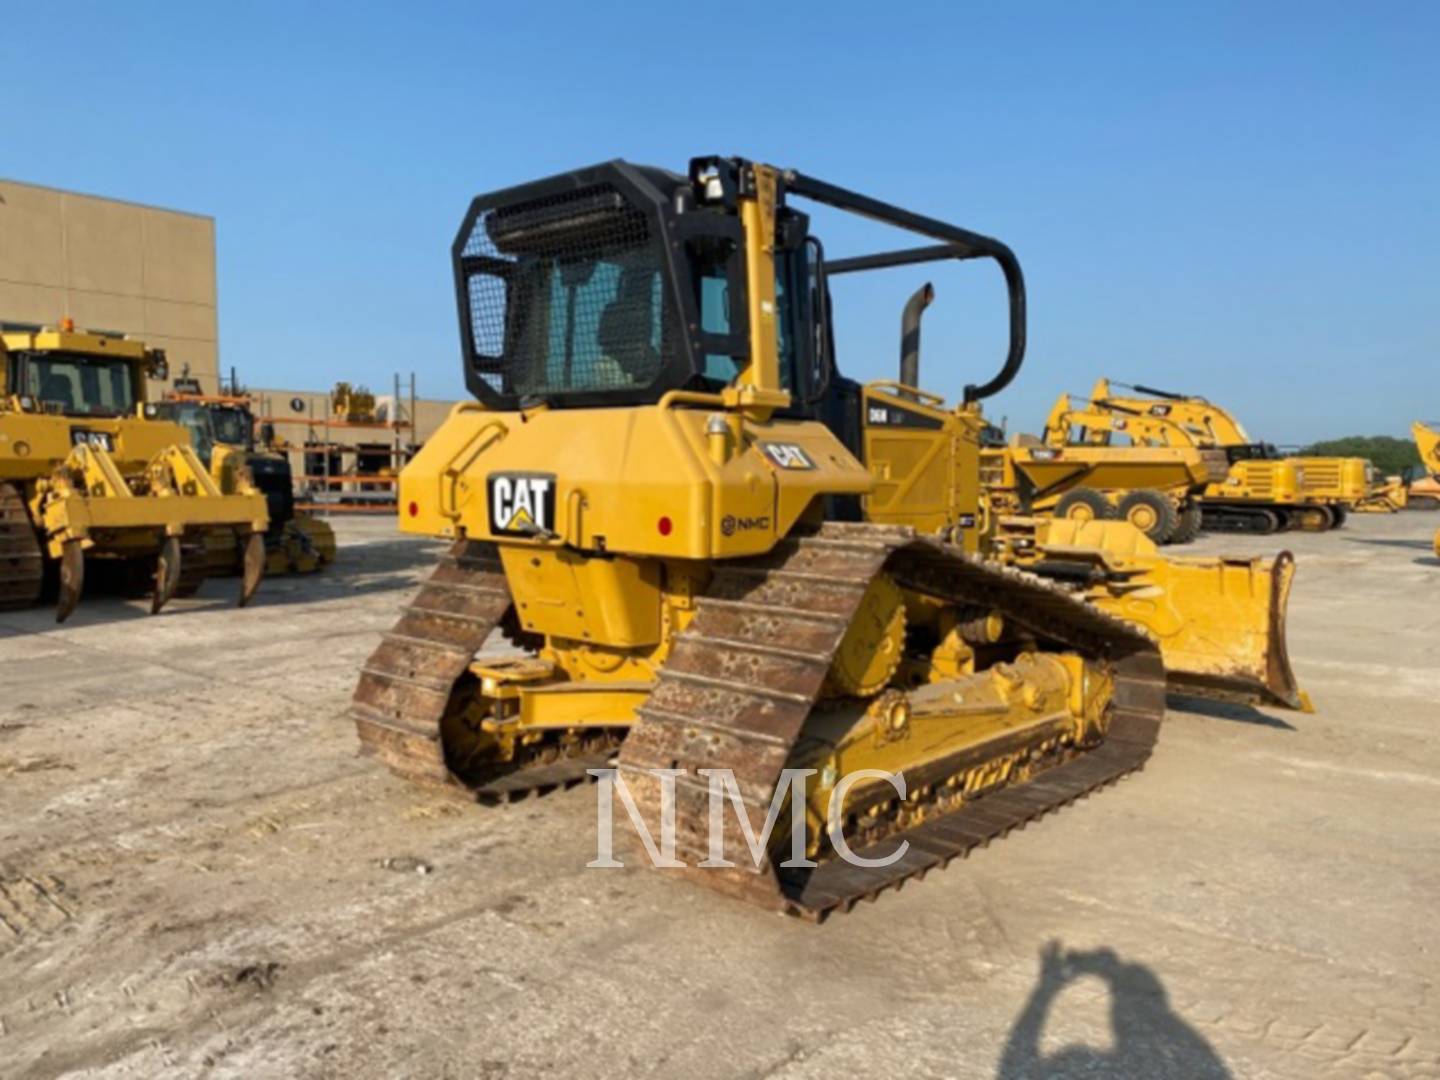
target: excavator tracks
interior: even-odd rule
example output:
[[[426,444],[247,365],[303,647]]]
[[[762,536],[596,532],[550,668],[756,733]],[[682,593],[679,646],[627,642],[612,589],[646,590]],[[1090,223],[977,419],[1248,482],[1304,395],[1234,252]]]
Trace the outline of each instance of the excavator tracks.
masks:
[[[452,783],[440,734],[440,723],[455,684],[511,604],[511,597],[496,549],[488,544],[460,540],[449,550],[364,665],[350,708],[364,752],[378,757],[398,777],[426,784]]]
[[[814,535],[788,541],[765,557],[720,565],[688,628],[680,636],[619,756],[625,782],[649,821],[659,822],[663,787],[653,769],[683,769],[675,779],[677,853],[692,866],[681,872],[711,889],[817,921],[964,855],[1143,766],[1155,743],[1164,711],[1165,675],[1158,649],[1146,635],[1030,575],[990,564],[900,527],[829,524]],[[890,865],[874,869],[834,859],[809,872],[780,870],[765,860],[759,867],[695,868],[708,851],[709,785],[700,768],[732,768],[745,803],[764,814],[809,714],[819,701],[827,672],[870,581],[883,569],[903,585],[960,604],[993,608],[1038,639],[1108,663],[1116,682],[1107,735],[1098,747],[1074,754],[1025,780],[979,796],[955,811],[894,833],[857,853],[867,859],[881,858],[908,840],[907,854]],[[744,850],[738,821],[727,823],[726,850]],[[983,746],[942,764],[959,771],[977,763],[958,759],[987,754]]]
[[[39,600],[43,582],[44,556],[39,540],[31,523],[21,491],[13,484],[0,484],[0,611],[29,607]]]

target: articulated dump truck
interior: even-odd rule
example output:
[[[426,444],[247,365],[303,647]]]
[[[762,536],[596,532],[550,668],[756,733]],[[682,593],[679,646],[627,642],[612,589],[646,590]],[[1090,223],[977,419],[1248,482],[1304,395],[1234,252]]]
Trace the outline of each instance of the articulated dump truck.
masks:
[[[6,332],[0,338],[0,594],[0,608],[25,607],[37,602],[48,585],[58,586],[57,621],[63,622],[77,605],[87,574],[110,581],[126,592],[150,592],[152,612],[158,612],[171,597],[193,592],[205,578],[204,531],[219,527],[230,528],[244,570],[239,599],[243,606],[253,595],[264,572],[265,499],[242,474],[232,492],[222,493],[191,449],[184,429],[153,417],[154,404],[145,401],[146,376],[164,377],[165,353],[124,337],[76,331],[67,321],[60,328]]]
[[[1200,525],[1207,530],[1269,534],[1283,530],[1326,531],[1344,522],[1344,506],[1335,499],[1315,494],[1315,484],[1307,487],[1304,467],[1294,459],[1281,457],[1272,447],[1251,442],[1232,415],[1202,399],[1114,384],[1144,397],[1117,394],[1108,379],[1100,378],[1083,405],[1066,415],[1075,439],[1086,444],[1114,446],[1123,441],[1140,454],[1171,448],[1222,455],[1224,473],[1205,486],[1199,499]],[[1363,482],[1365,462],[1357,460]],[[1330,459],[1343,467],[1341,459]]]
[[[1109,547],[1041,530],[1001,546],[979,507],[978,404],[1011,383],[1025,354],[1025,291],[1018,260],[1004,243],[798,173],[734,158],[695,158],[686,175],[614,161],[475,198],[452,248],[466,382],[477,401],[460,403],[400,476],[402,529],[452,541],[450,549],[362,668],[351,706],[362,747],[401,777],[499,802],[576,783],[611,760],[654,836],[673,809],[677,860],[699,885],[815,920],[923,874],[1141,768],[1157,740],[1168,688],[1254,702],[1304,707],[1284,652],[1284,611],[1292,569],[1288,560],[1168,564],[1126,523],[1110,522]],[[995,262],[1008,288],[1009,348],[997,375],[965,390],[959,410],[920,409],[918,388],[866,389],[836,371],[829,279],[948,259]],[[802,827],[807,866],[784,858],[789,829],[752,865],[740,819],[727,815],[720,840],[736,866],[709,868],[710,769],[729,770],[744,807],[788,809]],[[919,239],[918,247],[828,259],[802,207],[806,201],[883,223]],[[945,490],[898,494],[884,485],[897,466],[875,455],[878,434],[922,435]],[[1185,636],[1193,607],[1215,616],[1190,657],[1166,643]],[[497,628],[527,650],[475,659]]]
[[[1062,393],[1053,406],[1042,438],[1018,436],[1011,446],[986,453],[992,460],[985,477],[991,500],[1000,513],[1021,513],[1083,521],[1120,519],[1129,522],[1157,544],[1183,544],[1194,540],[1202,530],[1201,494],[1225,476],[1226,462],[1223,452],[1186,445],[1121,444],[1113,441],[1104,414],[1094,414]]]
[[[273,432],[268,424],[257,424],[250,397],[244,394],[204,395],[195,386],[167,393],[157,408],[158,415],[180,424],[189,433],[192,447],[223,493],[234,493],[243,477],[265,496],[269,525],[264,537],[267,576],[314,573],[334,562],[337,550],[334,532],[327,522],[296,510],[292,469],[287,454],[273,446]],[[207,572],[214,577],[243,573],[235,527],[211,529],[205,534]]]

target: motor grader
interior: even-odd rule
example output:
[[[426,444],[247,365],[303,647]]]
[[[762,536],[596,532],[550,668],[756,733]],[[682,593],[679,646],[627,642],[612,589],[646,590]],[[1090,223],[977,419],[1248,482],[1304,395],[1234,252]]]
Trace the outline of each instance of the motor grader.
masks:
[[[192,447],[222,491],[233,492],[238,477],[245,476],[265,495],[269,525],[265,534],[266,576],[313,573],[334,562],[337,548],[333,529],[324,521],[296,510],[292,469],[287,455],[273,446],[273,433],[266,424],[257,425],[250,396],[242,394],[205,395],[195,386],[187,385],[168,392],[157,406],[157,415],[178,423],[190,433]],[[234,528],[221,528],[206,532],[207,568],[214,576],[240,573]]]
[[[1206,530],[1267,534],[1290,529],[1320,532],[1336,527],[1343,520],[1332,504],[1305,491],[1304,470],[1294,459],[1280,457],[1269,448],[1249,443],[1222,446],[1229,469],[1224,477],[1207,485],[1200,500],[1201,526]],[[1214,420],[1207,407],[1193,402],[1171,403],[1116,394],[1109,379],[1099,378],[1082,408],[1069,414],[1080,442],[1109,446],[1122,439],[1135,447],[1217,449]]]
[[[50,578],[58,584],[57,621],[62,622],[74,611],[88,575],[105,579],[127,591],[149,590],[153,614],[174,596],[193,592],[204,579],[203,532],[216,527],[232,528],[243,572],[239,600],[243,606],[253,595],[264,573],[263,535],[268,524],[264,496],[241,474],[230,493],[222,492],[194,453],[182,428],[153,416],[154,404],[146,402],[146,377],[164,378],[166,354],[127,337],[79,331],[67,319],[57,328],[9,330],[0,335],[0,581],[0,607],[15,608],[36,603]]]
[[[673,807],[677,853],[700,884],[777,909],[818,919],[945,863],[1142,766],[1163,719],[1167,671],[1155,636],[1091,602],[1074,586],[984,557],[937,530],[864,518],[878,483],[864,460],[864,388],[836,372],[829,278],[936,260],[991,260],[1002,270],[1009,300],[1009,348],[999,373],[964,393],[973,405],[1007,386],[1024,356],[1025,292],[1018,260],[1001,242],[792,171],[732,158],[695,158],[686,175],[613,161],[477,197],[469,207],[452,250],[465,375],[471,392],[401,473],[402,529],[453,544],[362,669],[351,707],[362,747],[403,777],[502,800],[577,782],[618,753],[619,775],[653,831]],[[783,864],[770,848],[758,865],[695,866],[711,852],[708,769],[729,769],[746,808],[787,802],[803,826],[807,866]],[[830,260],[800,206],[807,202],[886,224],[926,241],[920,246]],[[522,656],[474,659],[496,627],[532,649]],[[1264,605],[1283,598],[1289,574],[1266,566]],[[745,829],[731,816],[721,838],[728,852],[743,850]],[[1293,682],[1282,649],[1267,654],[1278,683]],[[862,770],[905,778],[905,794]],[[1221,694],[1265,690],[1222,679]],[[791,788],[781,782],[793,769],[813,770]],[[1074,560],[1083,584],[1099,570]]]

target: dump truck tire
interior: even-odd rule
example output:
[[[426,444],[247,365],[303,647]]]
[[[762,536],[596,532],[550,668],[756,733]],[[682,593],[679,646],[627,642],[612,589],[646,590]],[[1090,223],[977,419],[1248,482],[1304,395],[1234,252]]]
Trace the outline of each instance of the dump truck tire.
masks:
[[[1329,508],[1334,517],[1332,529],[1340,529],[1344,526],[1348,518],[1349,511],[1347,507],[1340,505],[1334,505]]]
[[[1181,525],[1180,515],[1168,497],[1161,492],[1150,489],[1140,489],[1127,493],[1121,500],[1119,506],[1119,516],[1144,532],[1149,539],[1158,544],[1169,543]]]
[[[1171,538],[1170,542],[1176,544],[1185,544],[1194,541],[1202,531],[1203,511],[1200,503],[1191,503],[1180,515],[1177,527]]]
[[[1055,516],[1083,522],[1098,520],[1113,520],[1116,516],[1116,509],[1102,493],[1092,488],[1081,487],[1065,494],[1057,503],[1054,512]]]

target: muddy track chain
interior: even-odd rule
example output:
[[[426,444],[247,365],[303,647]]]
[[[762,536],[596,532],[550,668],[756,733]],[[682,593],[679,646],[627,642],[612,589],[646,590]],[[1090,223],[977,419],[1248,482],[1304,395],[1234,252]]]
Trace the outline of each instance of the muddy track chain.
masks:
[[[453,781],[445,760],[440,725],[454,686],[511,604],[511,595],[494,545],[459,540],[448,551],[362,668],[350,709],[364,752],[378,757],[397,776],[420,783],[445,784]]]
[[[1019,570],[997,566],[900,527],[828,524],[813,535],[788,540],[767,556],[720,564],[687,630],[677,637],[672,651],[621,750],[620,764],[627,785],[650,822],[659,822],[662,786],[651,769],[683,769],[675,780],[677,854],[692,867],[678,872],[723,893],[817,920],[943,865],[1144,766],[1157,738],[1165,703],[1165,674],[1157,647],[1146,634],[1077,600],[1064,589]],[[800,877],[773,867],[695,868],[708,852],[709,792],[702,768],[732,768],[745,803],[764,814],[866,588],[882,568],[903,585],[960,604],[995,608],[1013,625],[1042,640],[1108,663],[1116,679],[1107,735],[1100,744],[1023,781],[975,798],[957,810],[887,837],[857,853],[868,859],[883,857],[908,840],[908,853],[887,867],[869,869],[835,859]],[[746,850],[734,816],[727,818],[726,850]]]
[[[44,556],[39,539],[30,520],[21,491],[14,484],[0,483],[0,611],[29,607],[39,600],[43,582]]]
[[[826,674],[868,584],[883,568],[906,586],[963,604],[991,606],[1034,637],[1109,663],[1116,683],[1107,737],[1100,745],[1021,782],[974,799],[955,811],[894,834],[858,852],[876,858],[909,840],[906,857],[881,870],[828,862],[804,879],[780,877],[767,862],[758,869],[692,869],[683,872],[719,891],[817,920],[945,864],[1142,767],[1156,740],[1164,709],[1165,677],[1158,650],[1148,636],[1035,575],[990,563],[902,527],[829,524],[813,535],[787,540],[766,556],[720,563],[689,627],[679,636],[652,692],[621,747],[620,766],[641,810],[653,821],[659,813],[660,788],[649,768],[684,768],[676,786],[678,846],[697,861],[707,853],[708,785],[697,768],[731,767],[747,803],[764,811],[810,711],[818,702]],[[380,758],[398,777],[426,784],[456,784],[445,759],[439,726],[457,681],[511,607],[510,593],[494,546],[462,541],[453,546],[364,666],[350,707],[364,751]],[[611,754],[608,746],[514,768],[471,788],[482,802],[507,802],[584,782]],[[739,836],[726,833],[727,849],[737,850]]]

